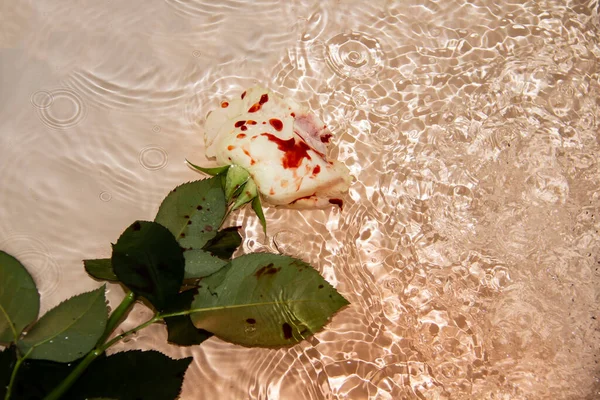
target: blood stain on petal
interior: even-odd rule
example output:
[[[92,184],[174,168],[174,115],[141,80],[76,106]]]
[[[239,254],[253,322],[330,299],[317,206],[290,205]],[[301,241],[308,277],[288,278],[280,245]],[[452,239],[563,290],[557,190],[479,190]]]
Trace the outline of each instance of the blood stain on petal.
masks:
[[[269,120],[270,125],[277,131],[282,131],[283,127],[283,124],[281,120],[277,119],[274,118]]]
[[[304,158],[311,160],[310,154],[307,151],[311,149],[304,141],[298,141],[294,138],[286,140],[281,139],[269,133],[262,133],[261,135],[266,137],[271,141],[277,144],[279,150],[283,151],[284,155],[282,158],[282,164],[285,169],[294,168],[298,168],[301,164]]]

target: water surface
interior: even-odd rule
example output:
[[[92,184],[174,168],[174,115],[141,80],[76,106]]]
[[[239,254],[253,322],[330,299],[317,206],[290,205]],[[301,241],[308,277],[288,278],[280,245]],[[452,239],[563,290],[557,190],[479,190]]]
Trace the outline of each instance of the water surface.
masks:
[[[0,1],[0,247],[18,257],[31,269],[42,294],[42,312],[70,296],[100,285],[86,276],[80,260],[109,255],[110,244],[133,219],[152,219],[165,193],[182,182],[200,177],[184,165],[184,157],[203,163],[203,117],[222,100],[258,83],[309,104],[335,132],[335,155],[349,167],[356,178],[342,210],[304,212],[268,208],[269,234],[265,240],[255,217],[246,210],[231,217],[229,224],[244,224],[244,251],[275,251],[309,260],[351,302],[322,333],[292,348],[279,350],[247,349],[212,339],[197,348],[168,347],[164,327],[152,326],[114,350],[156,348],[174,357],[194,356],[183,387],[181,399],[592,399],[600,397],[598,299],[600,256],[600,134],[599,18],[597,1],[562,1],[420,0],[367,2],[347,0],[303,1],[198,0]],[[140,306],[121,327],[129,329],[149,317]],[[121,299],[121,289],[111,285],[108,295],[113,305]]]

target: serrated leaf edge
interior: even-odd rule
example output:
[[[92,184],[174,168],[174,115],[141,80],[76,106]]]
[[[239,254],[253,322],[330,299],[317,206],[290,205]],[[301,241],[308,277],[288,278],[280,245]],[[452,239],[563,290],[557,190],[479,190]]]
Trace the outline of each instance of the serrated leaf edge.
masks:
[[[88,312],[96,302],[97,298],[94,298],[90,303],[89,307],[84,312],[80,314],[78,318],[74,320],[62,330],[56,334],[42,341],[35,344],[30,347],[30,351],[52,340],[70,328],[80,320],[80,318]],[[56,306],[49,310],[41,317],[36,322],[30,329],[34,328],[41,319],[51,311],[61,306],[65,303],[77,297],[94,292],[98,292],[104,299],[104,303],[106,302],[105,293],[106,288],[106,284],[104,284],[99,288],[88,292],[84,292],[71,297],[61,302]],[[22,339],[20,342],[23,343]],[[25,340],[27,337],[25,335]]]
[[[217,167],[202,167],[193,163],[185,158],[186,163],[194,169],[202,172],[210,176],[216,176],[222,173],[227,171],[230,166],[230,165],[221,166]]]

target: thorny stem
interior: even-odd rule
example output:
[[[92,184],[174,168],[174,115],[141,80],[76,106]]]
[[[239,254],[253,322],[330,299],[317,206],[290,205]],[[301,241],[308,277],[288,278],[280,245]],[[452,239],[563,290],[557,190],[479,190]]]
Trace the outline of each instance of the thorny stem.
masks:
[[[242,305],[213,307],[192,309],[178,312],[162,314],[157,313],[151,318],[145,322],[115,337],[103,345],[99,345],[84,358],[75,368],[49,395],[44,398],[44,400],[59,400],[70,388],[96,358],[101,355],[110,347],[128,336],[137,332],[154,323],[169,317],[188,315],[194,313],[244,307],[249,305],[247,303]],[[128,308],[119,306],[115,312],[119,310],[125,310]],[[121,305],[130,300],[124,299]],[[277,302],[269,302],[269,304],[273,304]]]
[[[94,350],[87,354],[85,358],[71,372],[49,395],[44,398],[44,400],[59,400],[71,387],[95,359],[101,355],[110,347],[121,340],[130,335],[133,334],[142,329],[161,319],[157,314],[147,321],[136,327],[117,336],[105,344],[97,346]]]
[[[125,297],[119,305],[114,311],[109,318],[104,332],[100,339],[98,340],[97,345],[98,346],[102,345],[107,339],[131,308],[134,304],[137,299],[137,297],[133,292],[129,291],[125,296]]]
[[[129,335],[134,334],[152,324],[162,319],[159,314],[155,314],[152,318],[134,328],[131,329],[115,337],[100,348],[103,351],[120,341]]]
[[[61,398],[70,388],[75,382],[78,378],[97,357],[104,352],[96,349],[87,354],[86,356],[57,387],[53,389],[49,395],[45,397],[45,400],[57,400]]]
[[[167,314],[156,313],[152,318],[134,328],[119,335],[104,344],[102,344],[110,335],[122,318],[130,309],[134,304],[137,298],[133,292],[129,291],[118,307],[111,315],[108,321],[104,332],[97,344],[95,349],[89,352],[85,357],[71,372],[44,400],[59,400],[73,385],[95,359],[101,355],[110,347],[130,335],[135,333],[144,328],[167,317],[186,315],[196,312],[209,311],[214,308],[199,309],[189,310]],[[9,400],[11,386],[16,375],[16,371],[22,362],[28,354],[18,361],[13,372],[5,400]],[[228,211],[218,226],[222,226],[225,220],[231,212],[231,207],[234,201],[228,202]],[[227,308],[225,307],[216,307],[214,309]]]

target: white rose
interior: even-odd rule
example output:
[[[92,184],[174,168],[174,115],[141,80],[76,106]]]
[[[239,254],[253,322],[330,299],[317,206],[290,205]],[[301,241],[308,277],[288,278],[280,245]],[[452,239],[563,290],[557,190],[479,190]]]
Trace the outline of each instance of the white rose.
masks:
[[[306,108],[290,99],[285,99],[271,91],[260,87],[253,87],[245,92],[238,98],[222,102],[221,107],[211,112],[207,117],[205,129],[206,153],[208,157],[215,157],[219,165],[237,165],[247,170],[265,200],[274,205],[288,205],[305,208],[322,207],[333,204],[342,206],[339,197],[348,190],[351,180],[349,170],[340,162],[327,159],[327,149],[332,135],[323,122]]]

